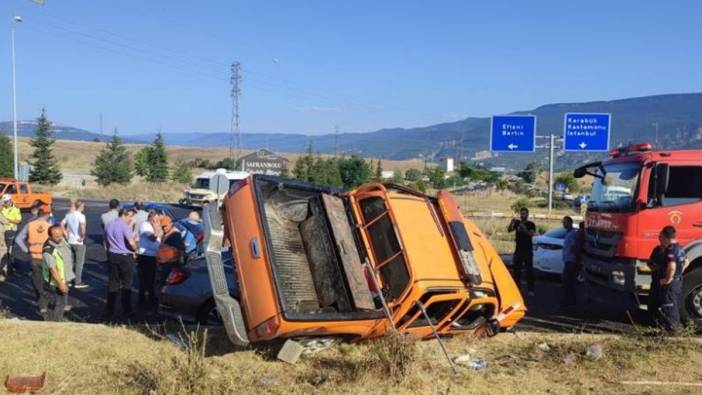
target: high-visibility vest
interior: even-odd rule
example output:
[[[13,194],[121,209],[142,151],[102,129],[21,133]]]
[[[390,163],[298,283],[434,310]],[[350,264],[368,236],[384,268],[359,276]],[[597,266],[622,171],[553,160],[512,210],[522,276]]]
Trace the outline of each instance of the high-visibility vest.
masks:
[[[28,224],[28,233],[27,237],[28,241],[28,248],[32,259],[38,260],[42,260],[42,251],[44,244],[48,238],[48,230],[51,225],[47,220],[41,219],[36,219]]]
[[[49,252],[52,256],[54,260],[59,277],[64,283],[65,281],[64,260],[62,255],[60,254],[59,249],[52,246],[48,246],[42,250],[45,252]],[[58,286],[51,275],[49,267],[45,259],[44,261],[43,270],[43,277],[45,282],[49,283],[50,286],[54,287]]]
[[[17,222],[21,222],[21,214],[20,209],[13,205],[14,206],[4,207],[2,210],[2,215],[8,220]],[[12,223],[5,226],[7,230],[15,231],[17,228],[16,224]]]

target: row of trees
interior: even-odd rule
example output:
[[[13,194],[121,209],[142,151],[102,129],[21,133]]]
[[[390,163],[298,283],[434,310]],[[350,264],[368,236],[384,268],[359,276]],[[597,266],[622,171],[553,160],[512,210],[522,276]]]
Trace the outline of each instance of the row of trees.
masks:
[[[183,158],[178,158],[173,169],[169,171],[168,161],[163,135],[159,132],[152,144],[143,148],[136,153],[133,159],[116,131],[95,159],[91,174],[96,177],[96,182],[103,187],[114,183],[119,184],[128,184],[135,174],[144,178],[149,183],[162,183],[170,180],[181,184],[189,184],[192,180],[191,166]]]

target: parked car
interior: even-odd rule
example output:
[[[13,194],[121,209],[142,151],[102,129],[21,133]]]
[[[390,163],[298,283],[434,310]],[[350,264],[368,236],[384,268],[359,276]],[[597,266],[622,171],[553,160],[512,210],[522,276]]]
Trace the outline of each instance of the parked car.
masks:
[[[210,283],[210,279],[204,255],[189,261],[185,266],[176,266],[172,269],[160,291],[158,311],[161,315],[176,319],[181,319],[185,322],[194,322],[204,325],[221,325],[222,321],[217,312]],[[231,254],[225,253],[223,262],[231,297],[239,299],[239,292],[232,264]]]
[[[534,268],[541,272],[561,275],[563,273],[564,263],[562,258],[563,246],[566,233],[566,229],[562,227],[558,227],[550,230],[542,235],[534,236],[533,240],[534,250]],[[577,232],[577,224],[573,226]]]

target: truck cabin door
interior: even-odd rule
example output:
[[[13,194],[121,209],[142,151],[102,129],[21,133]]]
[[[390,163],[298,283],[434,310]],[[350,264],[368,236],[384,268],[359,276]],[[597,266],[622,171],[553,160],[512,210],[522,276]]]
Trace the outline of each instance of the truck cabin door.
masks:
[[[671,225],[676,228],[678,241],[682,247],[691,241],[702,238],[702,164],[693,162],[675,162],[668,164],[659,164],[650,169],[647,186],[641,185],[647,192],[645,209],[641,211],[639,220],[641,242],[639,252],[639,257],[648,257],[653,249],[658,243],[658,235],[664,226]],[[667,178],[665,169],[667,165]]]

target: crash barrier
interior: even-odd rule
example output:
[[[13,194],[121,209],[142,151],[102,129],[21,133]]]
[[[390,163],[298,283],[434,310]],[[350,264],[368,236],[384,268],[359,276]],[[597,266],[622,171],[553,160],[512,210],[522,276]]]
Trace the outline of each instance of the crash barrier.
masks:
[[[491,212],[464,212],[464,216],[465,215],[470,218],[512,218],[515,216],[513,213]],[[563,216],[562,214],[550,214],[534,213],[530,213],[530,218],[533,219],[562,220]],[[569,215],[575,222],[582,221],[584,218],[580,215]]]

